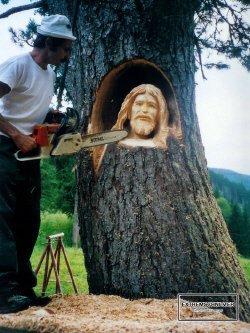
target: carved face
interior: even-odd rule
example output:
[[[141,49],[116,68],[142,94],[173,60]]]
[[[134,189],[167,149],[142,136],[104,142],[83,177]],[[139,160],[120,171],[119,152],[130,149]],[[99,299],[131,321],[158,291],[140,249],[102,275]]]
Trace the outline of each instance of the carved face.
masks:
[[[131,129],[131,133],[130,137],[139,138],[143,138],[151,134],[155,128],[157,123],[158,108],[159,108],[157,100],[153,96],[146,92],[147,93],[137,95],[132,106],[130,123]]]

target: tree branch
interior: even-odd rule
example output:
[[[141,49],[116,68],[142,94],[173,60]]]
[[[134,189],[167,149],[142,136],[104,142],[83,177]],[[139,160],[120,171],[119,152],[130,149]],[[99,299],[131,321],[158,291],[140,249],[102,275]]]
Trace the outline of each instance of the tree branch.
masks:
[[[31,9],[38,8],[44,6],[47,2],[47,0],[41,0],[34,3],[20,6],[14,7],[1,14],[0,15],[0,19],[5,18],[13,14],[23,11]]]
[[[195,35],[194,37],[194,41],[196,48],[198,56],[198,62],[199,62],[202,75],[202,77],[204,80],[208,80],[207,79],[204,73],[203,66],[202,58],[201,54],[202,56],[202,51],[199,44],[199,40]]]

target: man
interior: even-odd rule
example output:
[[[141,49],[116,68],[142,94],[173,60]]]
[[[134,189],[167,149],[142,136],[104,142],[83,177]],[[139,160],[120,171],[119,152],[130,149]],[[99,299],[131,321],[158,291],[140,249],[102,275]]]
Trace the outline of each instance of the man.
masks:
[[[121,129],[127,127],[129,134],[127,138],[120,142],[122,145],[167,148],[167,144],[166,140],[169,132],[168,124],[169,120],[169,114],[166,102],[164,96],[158,88],[150,84],[142,84],[142,85],[135,87],[126,97],[121,107],[116,124],[114,125],[113,129]]]
[[[34,125],[42,123],[47,113],[53,94],[53,87],[55,79],[54,73],[49,64],[57,66],[69,59],[72,46],[72,41],[76,39],[73,35],[69,21],[64,15],[51,15],[43,18],[41,24],[37,29],[38,34],[34,44],[33,50],[29,53],[11,58],[0,66],[0,180],[0,309],[0,313],[9,313],[24,310],[30,305],[46,305],[50,298],[40,298],[36,296],[32,288],[36,285],[36,277],[31,268],[30,259],[38,234],[40,223],[40,169],[38,160],[20,162],[15,159],[14,154],[18,149],[26,153],[36,148],[36,141],[30,136]]]

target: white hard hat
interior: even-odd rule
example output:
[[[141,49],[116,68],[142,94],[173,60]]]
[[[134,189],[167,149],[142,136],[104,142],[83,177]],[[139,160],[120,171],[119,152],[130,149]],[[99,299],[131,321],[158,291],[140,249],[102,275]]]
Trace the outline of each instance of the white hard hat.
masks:
[[[41,24],[41,25],[37,27],[37,31],[39,34],[51,37],[62,38],[72,40],[76,40],[76,36],[75,38],[72,33],[72,28],[70,22],[66,16],[60,15],[52,15],[50,16],[46,16],[42,19]]]

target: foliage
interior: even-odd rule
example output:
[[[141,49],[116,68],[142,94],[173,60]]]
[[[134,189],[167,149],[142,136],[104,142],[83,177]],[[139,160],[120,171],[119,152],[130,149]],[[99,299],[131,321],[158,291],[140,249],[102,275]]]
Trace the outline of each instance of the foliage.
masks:
[[[212,174],[212,177],[215,173],[217,176],[217,174],[221,175],[225,178],[233,183],[236,183],[244,185],[244,187],[248,190],[250,190],[250,175],[242,174],[231,170],[218,168],[209,168],[209,170]]]
[[[60,233],[64,233],[64,242],[65,246],[72,246],[73,240],[73,234],[72,236],[73,228],[73,223],[72,218],[65,214],[61,212],[51,213],[44,211],[46,212],[42,212],[41,217],[41,225],[38,238],[36,245],[41,246],[45,244],[47,240],[46,239],[47,236],[56,234]]]
[[[57,179],[59,180],[58,184],[58,188],[61,194],[60,197],[59,201],[57,203],[58,207],[60,206],[62,211],[72,214],[74,211],[74,205],[75,201],[76,189],[75,175],[73,170],[75,166],[75,160],[73,156],[72,158],[66,157],[55,158],[55,163],[57,174]]]
[[[223,54],[229,58],[238,58],[243,65],[250,71],[250,56],[249,52],[250,30],[247,20],[247,16],[249,13],[249,1],[231,0],[204,0],[200,1],[193,1],[197,4],[196,8],[195,25],[195,42],[197,54],[197,59],[202,67],[202,54],[205,49],[216,51],[219,54]],[[219,64],[209,63],[204,65],[209,68],[216,66],[216,68],[224,68],[227,66],[221,63]]]
[[[32,46],[34,41],[35,34],[36,32],[37,26],[36,22],[32,19],[30,19],[25,29],[21,29],[17,31],[16,32],[13,28],[9,28],[9,32],[11,33],[11,38],[13,42],[21,47],[22,47],[26,44],[30,46]]]
[[[250,213],[250,190],[249,190],[243,185],[244,184],[239,182],[239,178],[235,177],[233,178],[231,177],[232,181],[227,178],[222,174],[220,174],[216,171],[210,169],[209,172],[210,180],[212,184],[214,192],[215,192],[217,197],[223,197],[227,199],[227,200],[231,202],[232,201],[238,204],[246,210],[249,215]],[[248,180],[246,175],[245,174],[242,178],[247,185],[246,180]]]
[[[232,208],[229,202],[225,198],[221,197],[220,196],[217,200],[217,202],[222,212],[224,218],[227,224],[229,223],[232,213]]]
[[[55,212],[58,210],[57,203],[59,199],[60,194],[58,190],[58,180],[56,174],[56,169],[53,161],[51,160],[42,160],[41,163],[41,172],[42,186],[41,207],[41,211]]]
[[[229,201],[222,197],[221,197],[217,199],[217,201],[220,208],[223,216],[227,224],[230,235],[232,239],[235,244],[237,249],[240,254],[246,257],[250,257],[250,218],[247,212],[243,209],[237,204]]]
[[[65,88],[64,75],[65,71],[65,67],[59,66],[58,67],[54,67],[54,71],[56,75],[56,79],[54,87],[54,93],[57,97],[57,107],[55,107],[59,110],[63,105],[63,102],[66,102],[67,106],[70,106],[70,104],[72,100],[72,98],[69,92]],[[66,65],[65,63],[64,66]]]
[[[250,257],[250,220],[246,212],[247,211],[242,211],[239,206],[239,205],[233,203],[232,206],[232,212],[228,224],[229,232],[232,238],[235,243],[239,253],[245,256]]]
[[[250,257],[250,217],[245,205],[239,204],[239,200],[242,204],[241,195],[240,197],[241,191],[238,194],[237,190],[242,190],[243,185],[235,183],[229,181],[224,177],[213,172],[211,178],[211,169],[210,171],[210,177],[213,181],[212,182],[213,189],[216,195],[217,202],[221,210],[223,216],[227,224],[230,235],[235,244],[237,249],[239,253],[247,257]],[[248,199],[248,203],[250,200],[250,191],[244,189],[243,194],[248,193],[248,197],[244,195],[244,199]],[[224,187],[222,186],[224,183],[228,185],[232,191],[234,195],[233,197],[230,191],[228,191],[228,187]]]
[[[76,248],[72,248],[66,247],[66,254],[70,264],[73,274],[74,278],[79,294],[87,294],[88,292],[87,274],[85,269],[84,260],[83,254],[81,249]],[[61,255],[60,268],[60,272],[59,276],[63,293],[64,294],[74,294],[74,290],[72,284],[68,282],[71,281],[65,262],[63,255]],[[39,246],[36,246],[33,252],[31,260],[34,270],[37,266],[44,250],[45,244],[43,247]],[[37,276],[38,280],[37,286],[35,289],[38,295],[41,295],[43,280],[44,273],[45,259]],[[48,295],[55,294],[55,276],[52,272],[46,293]],[[53,248],[55,251],[56,244],[53,244]]]
[[[74,166],[75,161],[74,157],[59,157],[57,158],[45,159],[41,161],[42,192],[41,205],[41,210],[51,212],[61,211],[65,213],[70,215],[74,213],[75,193],[76,193],[75,186],[76,188],[75,176],[72,170]]]

